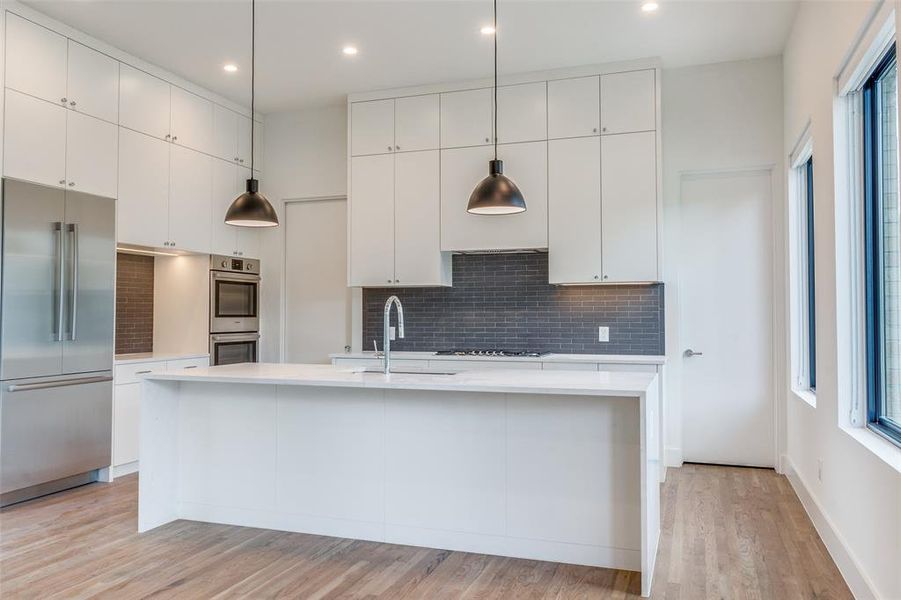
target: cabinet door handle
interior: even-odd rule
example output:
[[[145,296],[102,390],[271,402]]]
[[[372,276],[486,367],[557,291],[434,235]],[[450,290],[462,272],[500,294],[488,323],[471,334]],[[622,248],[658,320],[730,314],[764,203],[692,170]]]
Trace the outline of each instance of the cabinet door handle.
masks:
[[[69,102],[70,106],[74,107],[76,106],[76,102],[75,101],[71,101]]]
[[[596,127],[592,129],[593,133],[597,133],[598,132],[598,128]]]
[[[135,374],[137,375],[148,374],[152,372],[151,370],[142,370],[140,371],[136,371]]]
[[[71,187],[74,187],[75,186],[75,182],[73,181],[71,181],[67,184]]]
[[[64,97],[60,99],[61,103],[65,104],[67,102],[67,98],[65,97]]]
[[[171,134],[166,134],[165,137],[166,140],[169,140],[171,138]]]
[[[58,181],[60,185],[64,185],[66,184],[66,180],[65,179],[62,179]]]
[[[197,365],[192,365],[188,366],[185,366],[184,369],[193,369],[197,368]]]
[[[178,139],[177,136],[173,136],[172,139],[173,142],[177,140]]]

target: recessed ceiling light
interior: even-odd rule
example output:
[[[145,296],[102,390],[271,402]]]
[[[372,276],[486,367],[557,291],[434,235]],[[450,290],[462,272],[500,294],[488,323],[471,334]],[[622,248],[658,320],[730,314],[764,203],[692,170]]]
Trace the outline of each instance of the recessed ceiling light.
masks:
[[[485,26],[483,26],[480,30],[481,34],[486,35],[493,35],[496,31],[494,27],[489,25]]]
[[[358,49],[354,46],[352,46],[348,45],[343,48],[342,52],[346,55],[355,55],[358,53]]]
[[[658,3],[653,1],[649,1],[642,4],[641,7],[642,12],[648,13],[652,13],[657,11],[659,7]]]
[[[233,73],[238,71],[238,67],[234,64],[228,63],[223,66],[223,70],[229,73]]]

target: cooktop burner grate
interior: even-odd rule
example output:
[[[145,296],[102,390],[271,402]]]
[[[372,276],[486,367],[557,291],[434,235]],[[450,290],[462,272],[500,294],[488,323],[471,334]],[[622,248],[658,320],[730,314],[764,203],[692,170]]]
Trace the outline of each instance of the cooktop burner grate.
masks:
[[[469,356],[492,357],[539,357],[548,353],[546,352],[508,350],[498,349],[450,349],[446,350],[440,350],[435,353],[436,355],[455,356]]]

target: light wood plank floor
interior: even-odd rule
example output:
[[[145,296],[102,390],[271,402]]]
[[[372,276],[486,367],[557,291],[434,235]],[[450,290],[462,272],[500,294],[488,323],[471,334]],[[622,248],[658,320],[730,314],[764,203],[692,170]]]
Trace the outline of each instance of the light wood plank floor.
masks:
[[[139,536],[136,532],[137,476],[128,476],[109,485],[94,484],[0,510],[0,597],[5,598],[239,598],[530,599],[624,599],[637,597],[640,581],[636,573],[219,525],[179,521]],[[787,480],[770,470],[690,465],[670,470],[664,488],[663,530],[654,586],[655,599],[751,599],[768,600],[852,598]]]

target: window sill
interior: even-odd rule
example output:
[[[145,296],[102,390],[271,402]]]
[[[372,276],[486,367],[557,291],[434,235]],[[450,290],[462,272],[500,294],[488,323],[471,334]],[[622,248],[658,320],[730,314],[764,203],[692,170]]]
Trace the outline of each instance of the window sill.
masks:
[[[880,435],[872,431],[865,427],[857,427],[841,425],[840,429],[862,445],[868,450],[874,454],[900,474],[901,474],[901,447],[897,446]]]
[[[801,389],[797,388],[792,388],[792,392],[794,396],[803,402],[816,409],[816,395],[814,391]]]

